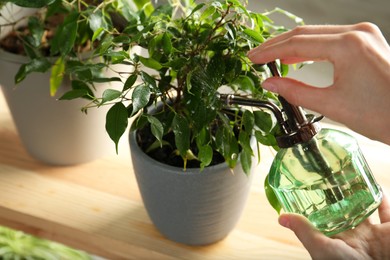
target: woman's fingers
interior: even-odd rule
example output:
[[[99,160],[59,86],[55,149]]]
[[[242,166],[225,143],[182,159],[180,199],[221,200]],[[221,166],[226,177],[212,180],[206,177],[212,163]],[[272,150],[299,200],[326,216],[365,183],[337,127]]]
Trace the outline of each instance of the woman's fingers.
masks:
[[[339,59],[345,55],[348,42],[352,42],[357,49],[359,46],[359,40],[361,44],[363,39],[369,40],[372,37],[376,37],[375,40],[381,39],[380,43],[388,49],[388,46],[378,27],[370,23],[360,23],[353,25],[327,25],[301,26],[268,40],[264,43],[248,52],[248,57],[255,63],[266,63],[278,59],[287,64],[291,64],[311,60],[315,61],[326,60],[333,62]]]
[[[295,28],[294,29],[271,38],[265,42],[260,46],[262,46],[266,47],[267,45],[271,45],[277,42],[280,42],[285,40],[293,36],[300,35],[307,35],[330,34],[336,34],[343,33],[349,31],[355,27],[357,26],[355,25],[308,25],[304,26],[299,26]],[[255,51],[255,48],[248,53],[248,54]]]
[[[286,99],[290,103],[294,105],[298,105],[318,112],[320,109],[325,116],[331,108],[326,101],[327,100],[332,99],[333,91],[332,87],[322,88],[315,87],[296,80],[295,79],[278,77],[272,77],[264,81],[262,85],[263,88],[273,92],[277,93]]]
[[[305,247],[309,252],[314,259],[317,255],[321,254],[322,251],[330,238],[329,238],[324,235],[319,231],[304,217],[300,215],[294,214],[282,214],[279,218],[279,223],[283,226],[292,230]]]
[[[291,64],[297,61],[322,60],[328,60],[332,61],[332,58],[335,54],[333,49],[333,45],[338,42],[340,36],[338,35],[324,34],[326,35],[296,35],[281,41],[278,41],[272,44],[262,45],[247,54],[253,63],[267,63],[277,59],[281,59],[283,63]]]

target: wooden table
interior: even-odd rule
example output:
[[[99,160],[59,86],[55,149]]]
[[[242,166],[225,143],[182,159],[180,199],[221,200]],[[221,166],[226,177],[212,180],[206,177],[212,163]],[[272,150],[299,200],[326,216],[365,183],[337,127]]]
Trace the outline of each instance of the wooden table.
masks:
[[[310,259],[309,255],[292,232],[278,225],[277,215],[267,202],[263,188],[263,180],[272,160],[272,151],[265,151],[257,172],[245,210],[240,221],[234,231],[224,240],[212,245],[200,247],[190,247],[172,242],[164,238],[152,224],[143,206],[133,172],[127,145],[123,145],[119,155],[113,155],[85,164],[66,167],[51,167],[38,162],[31,158],[24,149],[18,136],[3,97],[0,91],[0,224],[21,230],[37,236],[61,242],[70,246],[110,259]],[[385,189],[390,189],[390,172],[389,167],[390,147],[367,139],[357,135],[358,139],[376,177]]]

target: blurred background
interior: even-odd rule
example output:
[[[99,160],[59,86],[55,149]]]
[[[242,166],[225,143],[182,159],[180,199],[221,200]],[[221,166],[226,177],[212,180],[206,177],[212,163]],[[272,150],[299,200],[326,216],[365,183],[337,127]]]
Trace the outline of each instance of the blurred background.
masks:
[[[257,12],[270,11],[277,7],[288,11],[303,19],[305,24],[351,24],[368,21],[376,24],[381,30],[388,42],[390,42],[390,0],[329,0],[325,1],[321,0],[249,0],[249,9]],[[311,65],[305,66],[301,69],[295,71],[291,69],[288,76],[316,86],[329,86],[333,80],[333,66],[328,63],[316,63]],[[284,15],[280,14],[276,14],[272,16],[275,23],[286,25],[290,30],[297,25]]]
[[[249,0],[249,9],[255,11],[271,10],[277,7],[287,10],[304,19],[305,24],[349,24],[367,21],[377,24],[380,28],[389,42],[390,40],[390,0],[326,0],[328,1],[319,0]],[[279,15],[275,20],[277,23],[285,18]],[[282,23],[285,24],[284,20]]]

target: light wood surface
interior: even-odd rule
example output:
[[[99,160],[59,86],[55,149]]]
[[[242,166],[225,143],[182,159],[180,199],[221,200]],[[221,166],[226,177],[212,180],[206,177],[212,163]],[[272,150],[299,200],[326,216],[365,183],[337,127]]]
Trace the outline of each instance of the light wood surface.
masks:
[[[22,145],[0,90],[0,224],[28,232],[35,235],[64,243],[73,247],[110,259],[310,259],[309,255],[292,232],[278,225],[277,215],[267,202],[263,188],[263,181],[272,160],[272,152],[266,149],[262,153],[262,160],[258,168],[248,201],[240,221],[234,231],[223,240],[212,245],[200,247],[190,247],[172,242],[164,238],[153,226],[143,206],[132,169],[129,151],[125,140],[123,141],[119,155],[113,155],[85,164],[66,167],[52,167],[36,161],[29,156]],[[390,147],[356,135],[376,178],[385,190],[390,188],[390,173],[388,160],[390,159]]]

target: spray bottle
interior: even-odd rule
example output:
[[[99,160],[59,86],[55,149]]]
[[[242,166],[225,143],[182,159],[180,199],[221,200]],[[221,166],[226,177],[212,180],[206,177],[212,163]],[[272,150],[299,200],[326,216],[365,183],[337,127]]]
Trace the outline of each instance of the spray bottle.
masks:
[[[280,148],[273,161],[268,177],[269,183],[285,212],[296,213],[303,215],[319,230],[326,235],[330,236],[355,227],[375,211],[382,201],[382,190],[375,180],[371,171],[362,153],[356,140],[348,134],[334,129],[322,129],[319,123],[322,117],[307,116],[301,107],[292,105],[282,97],[278,97],[283,109],[270,102],[243,98],[230,95],[220,95],[222,99],[229,105],[233,104],[258,107],[271,110],[281,127],[282,134],[276,137],[277,143]],[[275,61],[267,64],[273,76],[280,76]]]

